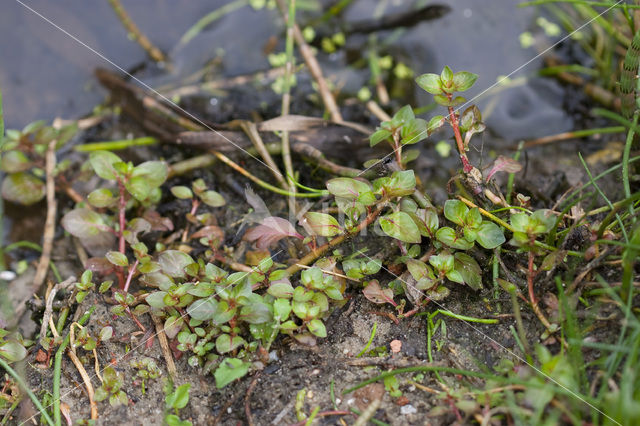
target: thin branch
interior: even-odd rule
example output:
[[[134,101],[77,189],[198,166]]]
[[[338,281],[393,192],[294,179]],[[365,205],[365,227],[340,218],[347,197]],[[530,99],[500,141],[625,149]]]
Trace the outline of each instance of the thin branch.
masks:
[[[343,120],[333,95],[329,89],[319,64],[313,53],[312,49],[306,42],[298,25],[294,23],[293,28],[293,35],[300,52],[312,76],[318,85],[318,89],[326,109],[329,111],[332,121],[337,122],[342,122]],[[283,16],[287,19],[285,4],[283,0],[278,0],[277,2]]]
[[[163,52],[153,44],[137,26],[129,16],[119,0],[108,0],[118,18],[132,39],[138,43],[155,62],[167,63],[167,59]]]
[[[55,176],[56,158],[55,153],[57,140],[53,139],[49,144],[46,154],[46,188],[47,210],[43,236],[42,253],[36,271],[32,286],[31,292],[34,293],[38,292],[46,277],[50,261],[55,231],[55,221],[57,210],[57,204],[55,196]]]

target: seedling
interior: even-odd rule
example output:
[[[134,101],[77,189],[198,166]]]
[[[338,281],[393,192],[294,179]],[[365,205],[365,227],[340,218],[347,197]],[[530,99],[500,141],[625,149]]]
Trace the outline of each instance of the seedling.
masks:
[[[103,372],[103,383],[95,392],[94,399],[99,402],[109,398],[109,402],[111,406],[128,405],[128,398],[125,392],[121,389],[124,382],[122,374],[118,372],[112,367],[108,365]]]
[[[165,417],[165,422],[170,426],[190,426],[192,423],[186,420],[181,420],[179,416],[179,410],[183,409],[189,403],[189,392],[191,385],[190,383],[186,383],[177,387],[174,391],[167,394],[165,400],[165,406],[167,410],[173,410],[174,414],[167,414]]]
[[[130,365],[138,370],[137,375],[141,382],[141,391],[144,396],[146,389],[145,385],[147,380],[151,379],[152,380],[157,379],[161,374],[161,372],[153,358],[145,357],[139,360],[131,360]]]

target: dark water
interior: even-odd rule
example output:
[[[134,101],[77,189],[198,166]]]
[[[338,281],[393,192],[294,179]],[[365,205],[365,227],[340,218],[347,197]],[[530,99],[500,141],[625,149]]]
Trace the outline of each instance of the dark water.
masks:
[[[18,128],[35,119],[74,118],[85,114],[105,97],[92,75],[96,67],[112,67],[103,59],[16,1],[3,0],[0,16],[0,84],[3,92],[6,124],[8,128]],[[523,31],[536,28],[533,21],[538,11],[532,8],[519,8],[514,0],[444,0],[453,10],[442,19],[422,23],[401,33],[391,44],[391,49],[417,73],[439,72],[445,63],[455,70],[465,69],[481,75],[469,98],[493,86],[499,76],[511,73],[536,56],[534,48],[522,49],[518,37]],[[270,68],[262,49],[270,36],[282,37],[281,23],[273,11],[255,11],[247,6],[228,14],[186,45],[178,46],[179,39],[190,26],[207,13],[229,2],[204,0],[123,0],[123,4],[135,22],[155,44],[170,55],[174,73],[148,80],[154,86],[192,74],[214,57],[222,58],[222,74],[231,76]],[[505,90],[495,97],[484,95],[476,101],[486,109],[485,117],[489,125],[498,135],[510,140],[546,135],[569,129],[572,124],[557,104],[563,92],[554,82],[532,78],[523,85]],[[106,0],[23,0],[25,4],[123,68],[130,69],[146,60],[146,54],[136,43],[131,41]],[[338,54],[321,58],[327,74],[334,74],[345,90],[358,89],[368,78],[365,72],[355,72],[345,68],[343,58]],[[382,1],[355,0],[342,16],[349,22],[371,17]],[[527,66],[513,74],[512,78],[531,76],[540,65],[540,59],[535,59]],[[386,13],[403,9],[414,3],[386,0]],[[432,99],[416,88],[414,95],[422,105]]]

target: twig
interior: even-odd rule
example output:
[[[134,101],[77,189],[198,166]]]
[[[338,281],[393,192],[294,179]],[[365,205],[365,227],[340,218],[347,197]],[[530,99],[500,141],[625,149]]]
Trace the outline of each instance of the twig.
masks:
[[[268,151],[257,129],[255,123],[244,120],[241,120],[239,124],[242,129],[247,135],[258,152],[261,156],[276,179],[280,184],[282,188],[291,190],[291,185],[286,182],[276,163],[275,162]],[[284,155],[284,149],[283,150],[283,157]],[[282,146],[284,147],[284,141]],[[285,168],[286,170],[286,163]]]
[[[293,193],[274,186],[258,178],[236,163],[220,152],[213,150],[208,151],[224,163],[262,187],[273,192],[286,196],[291,196],[307,198],[313,198],[327,195],[323,193]]]
[[[289,115],[290,109],[291,89],[293,76],[294,58],[293,50],[294,46],[294,34],[296,5],[295,0],[288,0],[289,5],[286,20],[287,26],[285,47],[286,59],[284,82],[284,92],[282,96],[281,116],[285,116]],[[283,131],[281,136],[282,146],[282,157],[287,177],[287,182],[288,190],[293,193],[297,192],[293,181],[294,177],[294,172],[291,155],[291,149],[289,135],[289,131]],[[288,203],[289,205],[290,216],[295,216],[297,209],[294,197],[289,197]]]
[[[205,168],[210,166],[215,163],[216,159],[213,155],[208,154],[204,154],[181,161],[173,164],[169,167],[169,171],[168,178],[178,176],[192,171],[201,168]]]
[[[62,361],[62,356],[70,341],[70,334],[68,334],[63,341],[56,353],[54,360],[53,385],[53,413],[56,426],[61,426],[60,398],[60,384]],[[95,308],[91,307],[77,322],[78,324],[83,325],[88,321]]]
[[[288,267],[287,270],[288,275],[292,275],[302,269],[306,265],[310,264],[318,258],[324,255],[326,252],[342,243],[348,238],[357,234],[374,222],[386,205],[386,201],[382,201],[378,205],[375,210],[369,213],[365,219],[355,228],[351,232],[346,232],[334,238],[330,241],[312,251],[302,258],[295,264]]]
[[[369,101],[368,101],[366,105],[368,110],[373,114],[381,121],[387,121],[391,120],[391,118],[375,101],[371,100]]]
[[[360,282],[360,280],[353,278],[350,277],[346,275],[327,270],[321,269],[322,273],[335,276],[349,280],[355,282]],[[297,264],[295,265],[305,269],[311,269],[311,267],[307,265]]]
[[[42,322],[40,330],[40,337],[39,342],[41,346],[44,346],[45,341],[47,332],[47,328],[52,315],[53,302],[58,291],[65,289],[75,282],[75,277],[71,276],[63,282],[56,284],[46,298],[45,311],[42,318]],[[53,328],[51,333],[57,333],[57,329]]]
[[[163,325],[158,317],[151,315],[153,321],[155,326],[159,342],[167,365],[167,369],[172,380],[175,382],[177,377],[177,372],[176,368],[166,335],[164,331]]]
[[[53,139],[49,144],[46,154],[46,187],[47,209],[46,219],[44,229],[43,238],[42,251],[36,271],[31,290],[31,293],[37,293],[45,280],[48,269],[51,256],[53,241],[55,233],[55,219],[57,211],[57,205],[55,195],[55,182],[54,177],[56,162],[55,152],[57,140]]]
[[[126,11],[121,4],[119,0],[108,0],[118,18],[129,34],[131,38],[139,44],[155,62],[167,63],[167,60],[164,54],[160,49],[153,45],[151,41],[144,35],[133,21],[128,15]]]
[[[375,414],[377,410],[381,403],[381,399],[379,398],[373,400],[356,420],[353,424],[353,426],[365,426],[369,421]]]
[[[319,150],[311,145],[299,142],[292,146],[293,151],[302,156],[307,158],[315,163],[320,168],[336,175],[348,177],[373,177],[376,173],[371,169],[364,172],[361,170],[349,167],[339,165],[325,158],[324,154]]]
[[[334,98],[329,89],[318,62],[314,55],[312,50],[306,42],[298,25],[293,23],[293,35],[298,46],[300,53],[304,59],[307,66],[312,76],[316,82],[323,102],[331,117],[332,121],[337,122],[342,122],[343,120]],[[283,16],[287,19],[285,4],[283,0],[278,0],[277,2]]]
[[[247,390],[244,407],[245,409],[245,414],[247,418],[247,422],[249,426],[253,426],[254,424],[253,418],[251,413],[250,404],[250,399],[259,378],[261,372],[257,372],[250,384]]]
[[[98,417],[98,412],[97,405],[94,399],[94,390],[89,376],[83,366],[76,353],[74,343],[74,326],[83,327],[76,323],[72,323],[70,327],[70,343],[71,345],[68,351],[68,355],[77,369],[81,376],[85,385],[90,404],[91,419],[96,420]]]

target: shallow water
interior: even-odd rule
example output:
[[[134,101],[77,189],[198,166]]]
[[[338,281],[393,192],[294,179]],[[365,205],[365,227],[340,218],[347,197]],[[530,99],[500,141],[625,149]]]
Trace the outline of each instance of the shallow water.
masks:
[[[114,68],[109,63],[16,1],[10,0],[4,3],[0,19],[0,58],[0,84],[3,90],[6,126],[14,129],[36,119],[51,120],[55,117],[72,118],[85,114],[104,98],[92,74],[96,67]],[[479,2],[472,0],[448,1],[452,12],[437,20],[425,22],[401,32],[390,48],[417,73],[439,71],[446,63],[456,70],[465,69],[479,74],[479,81],[467,97],[472,98],[492,87],[500,76],[513,73],[512,78],[531,76],[541,64],[534,48],[522,49],[518,37],[524,30],[536,28],[533,22],[538,10],[531,8],[519,8],[513,0],[494,0]],[[225,16],[185,46],[179,46],[178,41],[184,32],[203,15],[228,1],[146,1],[123,1],[131,17],[156,45],[170,54],[174,67],[173,73],[148,80],[154,86],[187,76],[201,69],[206,62],[217,56],[223,57],[221,71],[226,77],[269,68],[263,47],[269,37],[282,35],[273,11],[256,11],[246,6]],[[476,100],[485,111],[486,122],[497,135],[509,140],[546,135],[570,129],[571,122],[559,107],[563,92],[555,82],[533,78],[524,84],[504,90],[494,97],[485,94]],[[146,61],[145,51],[130,40],[106,1],[61,0],[57,1],[33,0],[24,3],[122,68],[129,69]],[[328,75],[335,71],[338,80],[346,89],[357,88],[368,79],[366,72],[345,71],[343,58],[339,55],[321,57]],[[347,22],[372,17],[381,1],[357,0],[342,15]],[[422,105],[431,102],[431,98],[416,87],[413,97]],[[406,2],[387,1],[387,13],[406,8]],[[388,31],[378,35],[383,41],[392,32]],[[362,37],[354,43],[366,44],[366,38]]]

